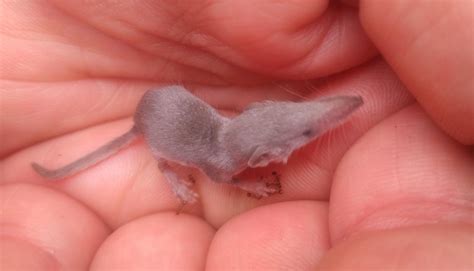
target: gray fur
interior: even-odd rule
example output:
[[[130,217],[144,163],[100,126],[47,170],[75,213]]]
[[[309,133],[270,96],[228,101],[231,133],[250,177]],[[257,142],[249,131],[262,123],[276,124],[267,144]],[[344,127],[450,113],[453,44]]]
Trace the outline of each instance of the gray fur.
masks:
[[[171,161],[201,169],[212,181],[232,183],[232,177],[248,167],[258,167],[265,166],[272,162],[285,162],[294,150],[303,146],[312,141],[325,132],[339,124],[363,103],[361,96],[338,96],[297,103],[293,102],[277,102],[269,101],[252,104],[238,116],[232,119],[221,116],[216,110],[180,86],[169,86],[164,88],[148,90],[138,105],[134,119],[135,125],[130,132],[80,159],[57,170],[48,170],[34,163],[33,168],[42,176],[52,179],[63,178],[76,173],[106,158],[133,140],[137,135],[142,134],[155,158],[160,162],[160,169],[168,170],[165,161]],[[184,202],[192,202],[196,196],[187,190],[186,186],[177,185],[176,177],[172,177],[171,183],[174,191]],[[245,190],[264,195],[268,193],[262,185]],[[170,172],[165,172],[167,176],[176,176]],[[242,184],[241,188],[250,186]]]

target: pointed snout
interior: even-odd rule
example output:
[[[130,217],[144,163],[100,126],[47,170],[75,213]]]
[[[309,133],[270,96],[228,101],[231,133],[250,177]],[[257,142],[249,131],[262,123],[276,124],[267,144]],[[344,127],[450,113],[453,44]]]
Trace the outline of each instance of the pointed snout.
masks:
[[[319,100],[320,104],[325,110],[323,119],[331,123],[339,123],[342,121],[352,113],[364,103],[361,96],[353,95],[355,96],[337,96],[325,98]]]
[[[325,103],[327,104],[328,108],[330,108],[333,110],[339,111],[350,112],[349,113],[353,111],[363,104],[363,100],[361,96],[333,96],[335,97],[330,97],[320,100],[320,102]]]

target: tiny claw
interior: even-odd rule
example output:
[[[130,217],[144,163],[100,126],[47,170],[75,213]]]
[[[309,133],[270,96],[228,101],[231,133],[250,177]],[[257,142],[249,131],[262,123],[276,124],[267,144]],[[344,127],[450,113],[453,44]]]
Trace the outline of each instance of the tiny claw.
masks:
[[[249,197],[255,198],[255,199],[259,200],[263,198],[263,197],[267,197],[269,195],[265,193],[266,194],[261,194],[259,195],[248,192],[247,195]]]

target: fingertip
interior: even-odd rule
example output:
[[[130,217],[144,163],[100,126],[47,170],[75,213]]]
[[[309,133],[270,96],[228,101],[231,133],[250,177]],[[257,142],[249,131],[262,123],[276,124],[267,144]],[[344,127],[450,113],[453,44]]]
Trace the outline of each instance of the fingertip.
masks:
[[[132,221],[118,228],[103,244],[98,251],[91,265],[91,270],[204,270],[206,254],[210,243],[214,234],[214,229],[203,221],[193,216],[182,213],[178,215],[174,213],[171,212],[167,213],[161,213],[140,218]]]
[[[34,270],[52,270],[52,268],[75,269],[86,269],[99,245],[105,238],[109,230],[97,216],[78,202],[57,191],[40,186],[25,184],[10,184],[0,186],[0,219],[2,226],[0,236],[2,240],[0,243],[1,257],[7,260],[2,262],[2,266],[9,270],[17,270],[21,268],[34,268]]]
[[[310,270],[315,267],[318,261],[329,247],[329,239],[327,231],[327,204],[313,201],[293,201],[273,204],[256,208],[232,219],[219,229],[210,247],[207,261],[206,270],[277,270],[284,266],[290,267],[294,270]]]

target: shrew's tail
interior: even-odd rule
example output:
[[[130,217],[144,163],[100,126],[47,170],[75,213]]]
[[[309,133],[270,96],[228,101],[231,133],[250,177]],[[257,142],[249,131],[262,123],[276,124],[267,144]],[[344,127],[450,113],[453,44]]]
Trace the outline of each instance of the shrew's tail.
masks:
[[[127,146],[137,138],[138,134],[137,128],[133,127],[129,131],[106,144],[100,147],[96,150],[69,164],[57,169],[51,170],[44,167],[34,162],[31,164],[34,170],[40,175],[45,178],[54,180],[64,178],[75,174],[109,157],[117,152],[121,149]]]

